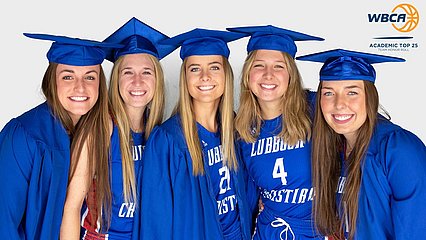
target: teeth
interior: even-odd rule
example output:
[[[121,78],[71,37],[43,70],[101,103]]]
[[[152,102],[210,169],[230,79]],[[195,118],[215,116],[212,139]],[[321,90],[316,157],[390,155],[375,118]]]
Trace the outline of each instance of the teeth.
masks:
[[[131,95],[140,96],[146,94],[146,91],[131,91],[131,93],[130,91]]]
[[[213,89],[215,87],[212,85],[208,86],[199,86],[198,88],[203,91],[205,91]]]
[[[261,86],[262,88],[271,89],[275,88],[277,86],[274,84],[261,84]]]
[[[343,121],[348,119],[351,118],[351,115],[334,115],[334,118],[340,121]]]
[[[78,96],[74,96],[69,98],[72,99],[74,101],[84,101],[88,99],[88,97]]]

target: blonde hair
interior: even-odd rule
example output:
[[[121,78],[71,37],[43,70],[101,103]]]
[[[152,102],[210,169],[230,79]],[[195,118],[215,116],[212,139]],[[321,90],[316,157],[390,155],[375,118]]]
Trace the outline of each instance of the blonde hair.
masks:
[[[289,76],[289,84],[285,94],[283,95],[281,109],[283,124],[282,129],[278,136],[282,138],[284,142],[293,145],[299,140],[307,141],[311,137],[311,122],[309,116],[309,108],[307,104],[307,99],[306,92],[303,88],[301,77],[295,62],[293,58],[287,53],[282,52]],[[249,77],[251,69],[257,53],[257,49],[248,54],[243,66],[242,75],[240,86],[240,104],[235,121],[235,126],[237,131],[242,139],[247,142],[254,142],[258,136],[262,122],[261,111],[257,98],[249,88]]]
[[[197,131],[196,122],[194,114],[192,98],[189,93],[186,80],[186,69],[187,59],[185,59],[181,66],[179,88],[179,99],[174,111],[180,115],[183,134],[185,138],[192,161],[193,165],[193,175],[203,175],[204,171],[203,154],[201,149],[200,140]],[[233,121],[234,117],[233,106],[233,72],[227,58],[223,57],[223,66],[225,74],[225,89],[220,101],[218,111],[220,127],[221,140],[223,151],[223,163],[230,169],[235,171],[238,167],[235,151]]]
[[[125,104],[120,94],[119,89],[120,68],[122,64],[125,54],[116,60],[112,69],[109,87],[109,96],[111,105],[111,109],[113,116],[118,128],[120,143],[120,148],[122,157],[123,185],[124,198],[126,202],[136,201],[136,184],[133,158],[131,149],[133,142],[131,134],[130,120],[126,112]],[[145,116],[148,116],[146,123],[144,121],[145,126],[140,126],[145,130],[144,137],[147,140],[154,127],[162,122],[163,118],[165,97],[164,96],[164,75],[159,60],[155,57],[149,54],[146,54],[154,65],[154,69],[156,78],[153,98],[145,110]]]

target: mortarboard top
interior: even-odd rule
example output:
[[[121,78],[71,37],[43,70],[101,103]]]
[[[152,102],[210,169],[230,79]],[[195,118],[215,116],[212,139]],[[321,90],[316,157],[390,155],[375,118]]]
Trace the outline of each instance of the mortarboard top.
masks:
[[[227,28],[228,31],[250,34],[251,36],[247,46],[247,52],[250,52],[254,50],[258,50],[262,49],[267,50],[275,50],[288,53],[294,58],[297,51],[297,47],[294,41],[303,41],[312,40],[323,41],[323,38],[313,36],[289,30],[276,27],[271,25],[265,26],[253,26],[239,27]]]
[[[162,41],[163,45],[164,44],[172,45],[177,47],[181,46],[180,55],[182,60],[189,56],[196,55],[221,55],[227,58],[229,57],[230,51],[227,45],[227,43],[241,38],[247,36],[247,34],[229,32],[225,31],[212,30],[196,28],[192,30],[178,35],[166,40]]]
[[[102,63],[106,56],[106,48],[112,48],[123,47],[119,44],[112,44],[104,43],[92,40],[74,38],[63,36],[59,36],[47,34],[40,34],[24,33],[25,36],[30,38],[53,41],[52,45],[47,53],[47,57],[49,62],[53,62],[63,64],[78,66],[86,66],[97,65]]]
[[[148,25],[133,17],[127,22],[102,42],[113,43],[119,43],[124,45],[124,47],[119,49],[111,49],[107,54],[107,60],[114,62],[121,56],[126,54],[147,53],[161,59],[176,49],[176,47],[168,45],[163,45],[158,43],[159,41],[170,38],[168,36],[160,32]]]
[[[320,71],[320,80],[324,81],[345,80],[366,80],[375,83],[376,74],[374,68],[371,64],[387,62],[404,62],[405,59],[394,57],[353,51],[341,49],[336,49],[297,57],[296,59],[305,61],[322,62],[324,63]]]

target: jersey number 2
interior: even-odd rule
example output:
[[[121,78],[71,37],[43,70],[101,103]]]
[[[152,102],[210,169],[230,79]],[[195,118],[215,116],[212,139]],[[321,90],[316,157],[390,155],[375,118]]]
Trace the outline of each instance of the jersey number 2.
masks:
[[[229,170],[227,166],[224,166],[219,169],[219,174],[221,177],[219,185],[220,189],[219,194],[222,194],[226,192],[226,191],[231,189],[230,186],[230,174]]]

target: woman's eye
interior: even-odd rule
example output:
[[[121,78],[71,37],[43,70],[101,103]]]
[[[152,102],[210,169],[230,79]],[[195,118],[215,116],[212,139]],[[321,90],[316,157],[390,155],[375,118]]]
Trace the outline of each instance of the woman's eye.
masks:
[[[358,95],[358,93],[354,91],[350,91],[349,93],[348,91],[348,95]]]
[[[211,69],[214,70],[220,70],[220,67],[218,66],[212,66]]]
[[[327,92],[323,92],[323,95],[326,96],[331,96],[334,94],[332,92],[328,91]]]
[[[72,80],[73,79],[72,76],[63,76],[62,79],[65,80]]]
[[[150,71],[145,71],[144,70],[143,75],[152,75],[152,72]]]
[[[191,73],[192,72],[198,72],[199,70],[199,68],[195,67],[189,69]]]
[[[257,64],[253,65],[253,68],[261,68],[264,66],[261,64]]]
[[[87,76],[86,79],[89,80],[95,80],[96,78],[92,76]]]

